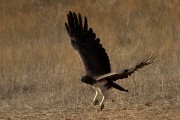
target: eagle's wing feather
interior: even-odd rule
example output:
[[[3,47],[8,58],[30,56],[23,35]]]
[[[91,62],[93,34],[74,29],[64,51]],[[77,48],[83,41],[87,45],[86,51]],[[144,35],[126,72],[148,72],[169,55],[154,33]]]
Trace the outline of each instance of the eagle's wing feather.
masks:
[[[128,69],[122,70],[118,72],[110,73],[102,75],[98,77],[97,76],[97,80],[101,80],[106,79],[106,80],[115,81],[119,79],[129,78],[127,77],[129,76],[139,69],[147,65],[151,64],[155,59],[157,57],[150,54],[146,56],[144,60],[143,60],[138,64],[135,66]]]
[[[96,76],[111,72],[109,58],[105,50],[100,43],[100,39],[98,38],[96,38],[96,34],[93,32],[92,28],[88,29],[88,22],[86,17],[85,16],[84,25],[83,25],[81,16],[80,14],[76,15],[75,13],[69,12],[69,14],[67,14],[68,22],[69,23],[65,23],[66,28],[69,36],[71,40],[71,43],[73,47],[78,53],[84,65],[87,75],[89,75],[93,77]]]

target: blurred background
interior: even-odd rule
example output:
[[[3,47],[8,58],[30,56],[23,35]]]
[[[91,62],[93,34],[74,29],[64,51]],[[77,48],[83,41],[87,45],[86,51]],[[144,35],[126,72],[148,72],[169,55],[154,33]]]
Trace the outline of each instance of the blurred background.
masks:
[[[97,0],[21,0],[0,0],[0,88],[0,106],[5,107],[9,106],[13,108],[22,108],[26,106],[35,107],[53,107],[62,106],[66,107],[71,106],[86,106],[91,104],[94,93],[93,89],[89,86],[80,82],[81,76],[85,74],[84,70],[79,58],[71,46],[64,24],[67,20],[66,16],[69,11],[75,12],[87,17],[89,25],[100,39],[110,58],[111,62],[112,71],[131,67],[144,58],[148,52],[152,52],[158,56],[157,60],[152,64],[140,70],[127,79],[122,80],[117,82],[130,91],[129,93],[125,93],[115,90],[111,90],[110,99],[112,98],[116,105],[131,104],[147,104],[159,101],[167,101],[171,100],[175,102],[180,101],[180,54],[180,1],[178,0]]]

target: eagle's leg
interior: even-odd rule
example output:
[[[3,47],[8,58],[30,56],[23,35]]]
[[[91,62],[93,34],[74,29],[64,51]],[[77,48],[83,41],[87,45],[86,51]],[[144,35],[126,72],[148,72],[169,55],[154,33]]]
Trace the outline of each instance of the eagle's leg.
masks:
[[[93,88],[95,91],[96,92],[94,97],[93,100],[93,104],[96,105],[100,102],[97,100],[98,91],[93,87]]]
[[[105,91],[101,89],[99,89],[100,94],[102,95],[102,99],[100,103],[100,109],[102,110],[104,107],[105,96],[104,93]]]

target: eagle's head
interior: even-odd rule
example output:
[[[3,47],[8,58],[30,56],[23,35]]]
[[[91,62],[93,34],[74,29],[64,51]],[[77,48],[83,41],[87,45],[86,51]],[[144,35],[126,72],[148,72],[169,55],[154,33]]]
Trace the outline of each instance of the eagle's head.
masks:
[[[83,76],[81,79],[81,82],[92,85],[97,82],[97,81],[90,76],[86,75],[87,76]]]

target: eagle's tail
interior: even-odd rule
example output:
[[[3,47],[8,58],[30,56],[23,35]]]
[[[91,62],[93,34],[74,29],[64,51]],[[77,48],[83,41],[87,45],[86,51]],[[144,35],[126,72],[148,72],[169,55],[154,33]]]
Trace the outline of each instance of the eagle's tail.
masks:
[[[113,82],[112,81],[111,86],[121,91],[123,91],[127,92],[129,91],[125,89],[119,85]]]

